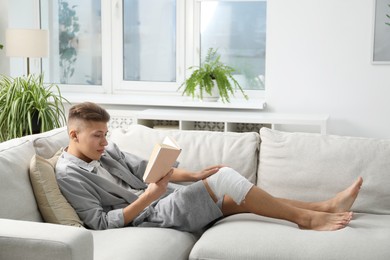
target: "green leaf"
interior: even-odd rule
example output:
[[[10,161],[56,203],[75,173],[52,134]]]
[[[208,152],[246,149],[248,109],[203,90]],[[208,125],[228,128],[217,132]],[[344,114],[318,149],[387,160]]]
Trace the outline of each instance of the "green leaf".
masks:
[[[37,113],[39,122],[41,123],[41,131],[47,131],[63,125],[66,120],[63,103],[65,102],[69,103],[66,99],[62,97],[59,87],[55,85],[44,86],[44,76],[42,75],[32,75],[14,78],[0,75],[0,142],[32,133],[33,115]]]
[[[220,95],[222,102],[230,102],[230,96],[234,96],[234,92],[238,89],[243,95],[245,99],[249,99],[242,88],[232,75],[235,71],[233,68],[224,64],[220,60],[220,56],[214,48],[210,48],[207,53],[205,60],[201,65],[194,70],[190,76],[179,88],[180,89],[184,88],[181,95],[187,95],[193,98],[196,96],[196,92],[199,91],[199,96],[202,100],[204,92],[211,94],[212,89],[214,86],[213,80],[216,80],[217,85]],[[196,67],[193,66],[188,68],[192,70]]]

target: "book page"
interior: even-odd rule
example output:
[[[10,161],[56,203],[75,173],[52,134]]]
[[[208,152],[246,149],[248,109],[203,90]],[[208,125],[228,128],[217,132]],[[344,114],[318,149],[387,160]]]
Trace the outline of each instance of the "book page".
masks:
[[[174,139],[168,136],[166,136],[163,141],[162,144],[177,148],[178,149],[180,149],[178,145]]]

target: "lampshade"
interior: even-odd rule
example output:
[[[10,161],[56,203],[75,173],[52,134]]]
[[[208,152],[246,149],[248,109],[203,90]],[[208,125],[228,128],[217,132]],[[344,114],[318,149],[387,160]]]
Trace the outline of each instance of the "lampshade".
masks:
[[[49,50],[49,39],[47,30],[33,29],[7,29],[6,34],[6,46],[5,44],[6,51],[6,55],[12,57],[24,57],[37,58],[44,57],[48,56]]]

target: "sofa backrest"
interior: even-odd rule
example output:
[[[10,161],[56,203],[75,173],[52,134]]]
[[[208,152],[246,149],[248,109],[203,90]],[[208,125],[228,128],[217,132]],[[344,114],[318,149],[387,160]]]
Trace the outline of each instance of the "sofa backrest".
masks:
[[[257,185],[275,196],[306,201],[318,201],[328,199],[351,184],[359,176],[363,177],[364,182],[359,195],[352,209],[353,211],[380,214],[390,214],[390,140],[382,140],[366,138],[300,133],[288,133],[262,128],[260,132],[261,140],[259,170]]]
[[[35,152],[33,145],[29,140],[25,138],[11,140],[6,142],[0,143],[0,214],[0,218],[4,218],[20,220],[38,221],[42,221],[41,217],[36,204],[28,173],[30,161]]]
[[[42,221],[35,199],[29,176],[29,168],[31,159],[36,153],[46,158],[51,156],[62,147],[67,144],[67,136],[65,128],[57,129],[41,134],[28,136],[0,143],[0,218],[4,218],[20,220],[37,221]]]
[[[259,134],[254,132],[246,133],[221,132],[201,131],[158,130],[139,125],[131,125],[127,130],[119,129],[114,129],[110,136],[110,140],[117,144],[122,150],[139,156],[144,159],[148,159],[155,144],[162,142],[165,136],[169,136],[174,138],[182,149],[182,151],[178,159],[180,168],[184,168],[196,171],[212,165],[221,164],[232,167],[252,182],[256,183],[256,176],[258,159],[259,139]]]
[[[30,138],[33,144],[36,154],[46,159],[51,157],[60,149],[68,145],[69,139],[67,132],[66,127],[62,127],[48,132],[32,136]]]

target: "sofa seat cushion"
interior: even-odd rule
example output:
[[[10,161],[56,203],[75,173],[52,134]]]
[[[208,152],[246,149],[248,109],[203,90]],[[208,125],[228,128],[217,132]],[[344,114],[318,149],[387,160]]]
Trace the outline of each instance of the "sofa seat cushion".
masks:
[[[110,136],[110,140],[117,144],[122,150],[139,156],[144,159],[148,159],[152,151],[155,144],[161,142],[166,135],[170,136],[174,138],[182,149],[182,151],[178,159],[180,168],[185,168],[191,170],[200,170],[211,165],[222,164],[231,167],[240,173],[253,183],[256,183],[256,178],[259,143],[259,134],[254,132],[248,133],[217,132],[203,131],[156,130],[140,125],[132,125],[127,130],[119,129],[114,129]]]
[[[155,228],[127,227],[125,228],[111,229],[99,231],[91,231],[94,239],[94,260],[121,259],[135,259],[139,260],[162,259],[187,259],[191,250],[197,239],[195,235],[185,232],[178,231],[173,229]]]
[[[207,230],[195,245],[190,255],[190,259],[314,259],[390,259],[390,250],[389,246],[390,236],[390,215],[378,215],[363,213],[356,213],[353,220],[346,228],[336,231],[323,231],[301,230],[296,225],[286,221],[263,217],[252,214],[241,214],[232,216],[219,221],[211,228]]]
[[[352,137],[303,133],[289,133],[264,128],[260,130],[261,140],[258,181],[257,185],[274,196],[306,201],[318,201],[330,198],[350,185],[360,176],[365,180],[359,195],[352,208],[352,211],[379,214],[390,214],[390,140],[386,140]]]

